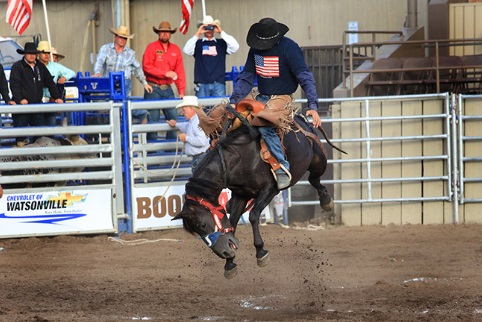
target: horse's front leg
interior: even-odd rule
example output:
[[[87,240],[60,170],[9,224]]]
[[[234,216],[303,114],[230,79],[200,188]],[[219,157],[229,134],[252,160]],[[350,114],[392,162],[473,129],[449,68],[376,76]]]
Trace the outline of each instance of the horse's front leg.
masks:
[[[234,229],[234,234],[236,231],[237,225],[241,216],[245,209],[247,203],[246,199],[240,197],[233,193],[231,198],[228,202],[226,206],[226,210],[230,215],[229,219],[231,224]],[[237,265],[234,261],[235,256],[232,258],[227,258],[224,268],[224,275],[226,279],[231,279],[238,275]]]
[[[235,231],[236,231],[237,225],[238,224],[241,217],[244,212],[248,202],[248,199],[243,198],[234,193],[232,193],[232,195],[226,206],[227,213],[229,213],[229,219],[231,224]]]
[[[257,265],[260,267],[264,267],[268,265],[270,259],[269,252],[264,249],[264,242],[261,235],[259,226],[260,222],[260,216],[261,212],[264,207],[260,209],[260,207],[256,204],[251,211],[249,215],[249,220],[251,224],[253,233],[254,240],[254,244],[256,251]]]
[[[227,279],[231,279],[238,275],[237,266],[237,264],[233,262],[235,257],[232,258],[230,258],[226,259],[226,262],[224,268],[224,277]]]
[[[249,220],[251,224],[253,233],[254,240],[254,244],[256,251],[257,264],[259,267],[263,267],[267,266],[270,260],[270,256],[268,251],[264,249],[264,242],[261,236],[260,227],[260,216],[262,211],[270,202],[278,192],[276,186],[272,185],[266,187],[259,193],[255,203],[249,215]]]

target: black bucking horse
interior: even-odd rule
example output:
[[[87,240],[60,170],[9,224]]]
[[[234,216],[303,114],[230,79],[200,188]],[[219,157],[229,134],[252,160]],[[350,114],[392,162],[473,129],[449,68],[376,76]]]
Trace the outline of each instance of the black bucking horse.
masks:
[[[238,241],[235,235],[236,227],[243,213],[250,207],[249,218],[252,227],[256,252],[257,263],[259,267],[265,267],[269,261],[269,254],[264,245],[259,226],[261,212],[279,192],[276,181],[271,171],[271,166],[261,159],[259,133],[256,128],[248,125],[244,125],[230,132],[207,154],[197,167],[185,187],[186,199],[181,211],[173,220],[182,218],[184,229],[191,234],[198,234],[216,255],[226,260],[224,276],[229,279],[237,275],[237,266],[234,260],[238,246]],[[333,201],[326,188],[320,183],[320,179],[327,167],[327,160],[326,151],[303,134],[304,131],[315,134],[313,127],[302,117],[296,115],[295,120],[304,130],[291,131],[284,136],[283,144],[286,149],[287,158],[291,165],[292,185],[299,181],[305,173],[309,170],[309,182],[318,192],[320,205],[324,210],[329,211],[333,209]],[[224,188],[230,188],[232,195],[225,208],[219,205],[218,198]],[[323,131],[320,127],[328,142],[333,146]],[[250,199],[254,200],[248,206]]]

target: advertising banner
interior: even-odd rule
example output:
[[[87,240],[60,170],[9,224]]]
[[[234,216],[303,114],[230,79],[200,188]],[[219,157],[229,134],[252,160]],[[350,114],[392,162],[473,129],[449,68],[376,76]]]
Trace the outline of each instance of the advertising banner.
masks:
[[[178,183],[167,187],[151,187],[137,188],[133,189],[133,198],[132,202],[133,214],[133,227],[134,231],[151,230],[166,228],[173,228],[182,227],[182,220],[171,221],[182,209],[185,199],[185,183],[180,184]],[[230,189],[224,189],[219,196],[219,204],[225,206],[231,195]],[[262,214],[268,222],[270,219],[269,207],[266,207]],[[246,212],[241,219],[242,223],[249,223],[248,216],[248,212]]]
[[[0,201],[0,237],[13,236],[27,236],[98,232],[110,232],[114,231],[112,203],[112,194],[110,188],[100,190],[84,190],[53,192],[27,193],[21,194],[5,194]]]

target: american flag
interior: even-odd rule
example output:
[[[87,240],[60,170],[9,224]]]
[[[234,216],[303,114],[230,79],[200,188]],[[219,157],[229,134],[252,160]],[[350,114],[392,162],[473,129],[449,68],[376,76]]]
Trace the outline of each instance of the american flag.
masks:
[[[181,0],[182,2],[182,15],[183,19],[181,22],[180,27],[179,29],[182,34],[186,34],[187,33],[190,21],[193,5],[194,0]]]
[[[12,25],[15,30],[21,35],[25,31],[29,25],[32,14],[32,8],[33,0],[8,0],[6,18],[6,22]]]
[[[256,69],[256,73],[261,76],[266,77],[279,77],[279,57],[277,56],[264,56],[258,55],[254,55]]]
[[[218,56],[217,55],[217,51],[215,46],[213,46],[203,45],[202,50],[202,55]]]

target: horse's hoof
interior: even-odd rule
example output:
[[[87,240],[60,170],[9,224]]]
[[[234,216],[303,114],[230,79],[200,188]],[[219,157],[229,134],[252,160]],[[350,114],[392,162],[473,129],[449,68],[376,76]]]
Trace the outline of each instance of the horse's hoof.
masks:
[[[263,267],[267,266],[270,260],[270,256],[269,253],[267,253],[262,257],[257,259],[257,263],[258,267]]]
[[[237,270],[237,266],[235,266],[235,267],[229,270],[225,270],[224,273],[224,277],[227,279],[231,279],[237,276],[238,272]]]
[[[334,207],[334,202],[332,198],[330,198],[330,202],[324,205],[321,205],[321,207],[324,211],[329,212],[333,211]]]

